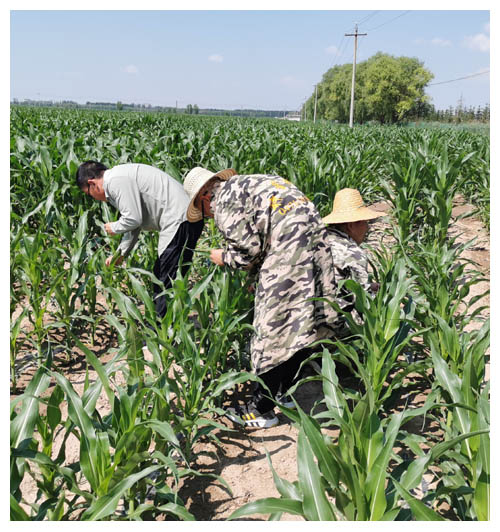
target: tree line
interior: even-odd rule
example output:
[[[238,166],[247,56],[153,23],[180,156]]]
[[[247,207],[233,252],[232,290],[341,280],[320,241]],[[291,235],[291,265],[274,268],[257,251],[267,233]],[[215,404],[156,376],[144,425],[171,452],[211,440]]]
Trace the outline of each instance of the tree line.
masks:
[[[293,111],[279,110],[237,109],[230,110],[224,109],[210,108],[202,109],[196,104],[189,104],[185,107],[181,108],[169,106],[154,106],[150,104],[122,103],[121,101],[115,102],[91,102],[89,101],[84,104],[80,104],[74,101],[68,100],[59,101],[26,99],[21,101],[14,98],[11,103],[13,105],[36,107],[49,107],[100,110],[133,111],[142,111],[170,113],[223,116],[252,117],[271,118],[282,117]]]

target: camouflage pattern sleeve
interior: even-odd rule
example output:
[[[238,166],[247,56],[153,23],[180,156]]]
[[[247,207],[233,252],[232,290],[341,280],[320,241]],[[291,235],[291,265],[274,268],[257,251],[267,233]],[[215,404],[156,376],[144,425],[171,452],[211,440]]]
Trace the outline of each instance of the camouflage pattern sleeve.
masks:
[[[256,226],[253,213],[247,212],[252,203],[248,201],[248,194],[244,186],[232,186],[219,189],[216,205],[224,204],[224,208],[215,212],[215,222],[224,237],[225,242],[224,251],[222,257],[224,263],[231,268],[248,270],[254,269],[260,261],[262,250],[261,236]]]
[[[328,226],[328,242],[331,249],[336,270],[340,279],[352,279],[359,283],[366,291],[371,292],[371,284],[369,281],[369,266],[366,254],[362,248],[347,235],[334,227]]]

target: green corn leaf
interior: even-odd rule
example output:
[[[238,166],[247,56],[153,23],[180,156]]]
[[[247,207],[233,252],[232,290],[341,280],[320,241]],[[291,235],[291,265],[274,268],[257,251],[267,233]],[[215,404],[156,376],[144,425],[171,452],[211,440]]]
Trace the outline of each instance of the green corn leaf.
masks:
[[[69,488],[74,493],[79,495],[88,500],[92,500],[94,498],[90,493],[83,491],[79,488],[78,482],[74,471],[68,467],[64,467],[60,466],[45,454],[29,449],[15,449],[11,451],[14,458],[19,458],[28,459],[39,466],[43,466],[51,469],[55,471],[63,477]]]
[[[119,335],[119,338],[121,342],[125,341],[126,335],[126,326],[120,323],[120,322],[117,317],[113,315],[108,314],[104,316],[104,318],[111,326],[115,328]]]
[[[59,407],[64,398],[64,394],[62,390],[59,386],[56,386],[52,392],[47,405],[47,420],[50,427],[53,432],[57,426],[61,421],[61,411]]]
[[[151,296],[146,289],[143,283],[138,280],[130,271],[126,271],[129,278],[133,288],[139,298],[139,300],[143,302],[150,316],[156,316],[155,304]]]
[[[212,399],[219,396],[222,392],[228,389],[232,388],[238,384],[249,381],[259,382],[260,380],[257,376],[251,373],[245,372],[229,372],[220,376],[218,380],[217,384],[211,394]]]
[[[301,502],[293,499],[275,498],[267,498],[248,503],[233,512],[228,518],[228,520],[239,519],[242,517],[255,514],[273,514],[279,512],[284,512],[296,515],[304,515]]]
[[[50,377],[44,368],[39,368],[31,380],[23,396],[23,400],[21,412],[15,417],[11,424],[10,440],[11,447],[17,448],[25,440],[32,438],[34,429],[39,413],[39,399],[48,387],[50,383]]]
[[[347,405],[343,396],[338,386],[338,378],[335,371],[335,364],[329,353],[325,350],[322,357],[322,375],[324,376],[323,383],[323,390],[327,406],[335,421],[340,426],[342,426],[344,422],[344,412],[347,408]]]
[[[388,427],[385,432],[385,442],[367,476],[366,484],[370,495],[370,520],[378,520],[384,515],[387,503],[385,492],[386,479],[388,475],[388,469],[389,461],[393,451],[394,443],[398,433],[404,414],[402,411],[391,415]]]
[[[89,211],[85,211],[80,217],[78,227],[76,233],[76,241],[79,246],[82,246],[85,238],[88,233],[88,226],[87,222],[88,214]]]
[[[109,378],[106,371],[104,367],[95,354],[88,348],[70,331],[69,334],[73,339],[75,343],[82,351],[85,355],[88,361],[96,371],[98,375],[106,393],[110,404],[113,404],[115,395],[110,386],[109,382]]]
[[[55,378],[60,386],[65,392],[68,404],[68,415],[71,420],[81,431],[80,444],[80,463],[82,471],[94,490],[97,491],[100,482],[99,477],[98,465],[101,461],[96,433],[91,418],[83,406],[82,400],[74,390],[70,383],[65,377],[60,374],[53,372],[52,374]]]
[[[164,512],[175,516],[184,521],[194,521],[196,520],[195,516],[188,511],[185,507],[178,504],[172,503],[168,503],[155,508],[157,511]],[[147,506],[150,507],[150,505]]]
[[[482,429],[477,431],[476,431],[465,434],[461,434],[458,436],[449,440],[437,444],[432,448],[430,452],[432,460],[436,460],[442,456],[452,448],[456,446],[459,442],[465,441],[469,438],[484,434],[488,434],[490,429]]]
[[[401,484],[403,488],[409,490],[414,488],[419,485],[424,474],[428,467],[431,457],[429,453],[412,461],[407,470],[403,474],[401,480]]]
[[[490,521],[490,477],[484,469],[480,474],[476,482],[473,499],[473,506],[479,521]]]
[[[297,451],[297,466],[300,489],[303,494],[303,510],[307,520],[312,521],[331,521],[336,520],[331,504],[326,497],[319,469],[309,448],[308,442],[302,427],[298,434]]]
[[[10,521],[31,521],[30,517],[20,505],[16,499],[10,493]]]
[[[302,494],[300,491],[299,487],[283,478],[279,477],[274,468],[269,454],[266,448],[265,450],[266,456],[272,473],[275,486],[278,491],[283,498],[296,500],[302,502]]]
[[[435,343],[431,341],[431,353],[436,377],[439,383],[449,394],[455,403],[465,403],[463,394],[461,390],[461,382],[458,376],[450,371],[448,366],[443,358],[438,353]],[[461,408],[454,409],[455,410],[461,434],[465,434],[468,433],[471,425],[470,418],[466,410]],[[465,440],[466,451],[469,458],[472,458],[472,451],[469,443]]]
[[[333,456],[326,445],[319,424],[312,418],[308,416],[297,406],[300,417],[300,425],[306,437],[312,451],[317,459],[319,469],[326,480],[332,489],[337,488],[339,484],[339,476],[340,474],[339,467],[335,461]]]
[[[383,337],[386,342],[390,340],[397,332],[399,328],[400,324],[400,315],[401,311],[400,309],[401,299],[396,296],[388,302],[387,309],[387,313],[385,321],[386,325],[385,326],[384,333]]]
[[[169,423],[163,421],[155,420],[151,420],[140,423],[150,428],[154,431],[161,435],[166,441],[168,441],[176,446],[179,446],[179,442],[174,431]]]
[[[131,475],[117,484],[110,492],[96,500],[82,515],[81,518],[83,521],[87,521],[91,520],[95,521],[100,520],[114,513],[120,500],[129,489],[137,482],[163,466],[157,465],[155,466],[151,466],[135,474]]]
[[[360,442],[363,448],[363,452],[366,457],[366,466],[367,470],[371,470],[376,459],[385,445],[384,438],[384,433],[381,425],[380,420],[375,412],[372,412],[367,422],[361,428],[359,432]]]
[[[44,146],[40,148],[40,153],[42,164],[42,170],[45,176],[49,177],[52,170],[52,159],[49,150]]]
[[[392,480],[400,496],[403,497],[408,504],[416,520],[421,521],[444,521],[445,519],[438,514],[419,500],[415,498],[406,490],[394,479]]]

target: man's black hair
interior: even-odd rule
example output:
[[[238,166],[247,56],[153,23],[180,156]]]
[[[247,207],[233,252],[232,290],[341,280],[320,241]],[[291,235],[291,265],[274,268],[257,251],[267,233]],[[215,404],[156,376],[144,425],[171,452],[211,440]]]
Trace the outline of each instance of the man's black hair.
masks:
[[[83,189],[88,186],[88,180],[93,179],[100,178],[105,170],[107,170],[106,166],[99,162],[90,160],[81,164],[78,169],[76,173],[76,182],[80,189]]]

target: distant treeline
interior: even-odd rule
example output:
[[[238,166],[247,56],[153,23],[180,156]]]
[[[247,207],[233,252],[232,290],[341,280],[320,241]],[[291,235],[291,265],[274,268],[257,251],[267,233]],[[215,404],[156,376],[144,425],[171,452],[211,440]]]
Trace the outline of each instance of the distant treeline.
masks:
[[[438,110],[431,104],[425,103],[418,107],[413,112],[409,114],[408,119],[413,120],[420,120],[453,123],[471,122],[475,121],[478,122],[489,123],[490,119],[490,105],[486,103],[483,107],[479,106],[478,107],[470,106],[468,107],[460,105],[456,107],[451,106],[445,110]]]
[[[12,105],[29,106],[84,109],[103,110],[134,111],[142,111],[172,113],[226,116],[267,117],[283,117],[291,111],[283,110],[273,110],[239,109],[230,110],[218,109],[201,109],[195,104],[189,104],[184,108],[160,106],[153,106],[149,104],[137,104],[133,103],[129,104],[120,102],[88,102],[81,104],[70,100],[56,101],[44,100],[46,101],[26,99],[22,101],[15,99],[11,102]]]
[[[22,106],[103,110],[157,112],[202,115],[225,116],[281,118],[291,114],[298,115],[299,113],[292,111],[274,110],[238,109],[231,110],[215,109],[201,109],[195,104],[190,104],[183,108],[159,106],[153,106],[149,104],[129,104],[118,102],[88,102],[81,104],[70,100],[58,101],[44,101],[27,99],[21,101],[14,99],[10,104]],[[476,107],[459,105],[455,107],[451,106],[444,110],[436,109],[434,105],[427,103],[420,103],[412,111],[408,113],[403,122],[414,121],[421,121],[451,123],[474,122],[490,123],[490,104]],[[310,113],[304,117],[304,112],[302,112],[302,120],[306,119],[311,120],[313,115]]]

